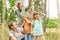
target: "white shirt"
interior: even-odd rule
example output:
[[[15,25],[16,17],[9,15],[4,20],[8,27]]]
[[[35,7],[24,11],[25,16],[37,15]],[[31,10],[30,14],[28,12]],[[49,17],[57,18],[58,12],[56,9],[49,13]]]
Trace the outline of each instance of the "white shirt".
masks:
[[[19,40],[21,39],[21,33],[22,35],[21,31],[23,30],[22,27],[17,26],[17,32],[15,32],[12,30],[10,31],[9,36],[14,37],[15,37]]]

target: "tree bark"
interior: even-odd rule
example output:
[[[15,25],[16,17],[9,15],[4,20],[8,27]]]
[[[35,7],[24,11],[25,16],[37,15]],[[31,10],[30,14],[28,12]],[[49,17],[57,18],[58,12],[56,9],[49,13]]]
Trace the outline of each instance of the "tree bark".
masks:
[[[43,0],[43,12],[45,15],[45,17],[43,19],[43,28],[45,33],[46,31],[46,0]]]
[[[3,8],[2,19],[2,38],[1,39],[3,40],[4,38],[4,29],[5,23],[5,19],[6,7],[6,0],[3,0]]]

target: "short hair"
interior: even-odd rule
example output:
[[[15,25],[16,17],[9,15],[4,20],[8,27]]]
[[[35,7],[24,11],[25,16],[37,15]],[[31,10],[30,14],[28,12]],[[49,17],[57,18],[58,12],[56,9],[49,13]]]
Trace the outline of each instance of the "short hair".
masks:
[[[9,29],[11,29],[11,26],[15,25],[13,24],[17,22],[13,21],[12,21],[9,23],[8,24]]]
[[[22,4],[19,0],[16,4],[17,5]]]
[[[13,26],[13,23],[10,23],[8,26],[11,31],[11,26]]]

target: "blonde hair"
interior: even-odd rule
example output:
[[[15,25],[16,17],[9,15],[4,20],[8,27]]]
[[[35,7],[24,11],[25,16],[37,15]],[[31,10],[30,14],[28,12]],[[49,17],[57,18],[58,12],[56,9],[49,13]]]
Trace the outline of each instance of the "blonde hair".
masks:
[[[36,11],[33,13],[33,20],[35,20],[35,17],[34,16],[40,13]]]

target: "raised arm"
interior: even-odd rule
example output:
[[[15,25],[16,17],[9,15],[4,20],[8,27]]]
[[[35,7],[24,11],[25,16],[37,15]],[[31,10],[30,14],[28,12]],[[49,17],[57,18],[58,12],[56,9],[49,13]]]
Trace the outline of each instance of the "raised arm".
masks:
[[[25,8],[25,11],[28,11],[31,6],[31,4],[32,0],[28,0],[28,5],[29,3],[28,7]],[[22,0],[22,7],[24,7],[24,0]]]
[[[44,13],[40,13],[42,14],[42,18],[46,16],[46,14]]]
[[[26,18],[24,19],[28,22],[26,23],[31,23],[31,21]]]

